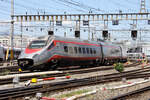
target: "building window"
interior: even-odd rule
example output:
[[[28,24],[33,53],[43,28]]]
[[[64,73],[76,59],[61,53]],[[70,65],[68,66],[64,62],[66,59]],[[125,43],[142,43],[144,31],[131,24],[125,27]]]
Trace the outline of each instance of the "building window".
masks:
[[[54,42],[51,42],[53,43],[49,45],[48,50],[49,50],[54,47]]]

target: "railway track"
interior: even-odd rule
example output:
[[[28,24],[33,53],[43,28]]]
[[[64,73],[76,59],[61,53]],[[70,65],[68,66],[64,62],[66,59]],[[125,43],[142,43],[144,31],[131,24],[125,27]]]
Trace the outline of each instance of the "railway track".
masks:
[[[18,66],[1,66],[0,68],[0,72],[1,74],[0,75],[5,75],[8,74],[6,75],[16,74],[20,74],[19,70],[18,72],[19,68]],[[107,70],[115,68],[112,66],[107,66],[104,68],[105,67],[100,68],[102,67],[95,67],[91,66],[86,68],[80,68],[79,66],[77,67],[73,67],[69,68],[71,67],[58,68],[59,71],[64,71],[69,70],[67,71],[76,70],[81,70],[88,69],[86,70],[90,69],[90,70],[94,69],[95,71],[95,68],[99,70]],[[139,62],[133,62],[135,63],[125,66],[126,67],[130,67],[135,66],[139,64]],[[24,72],[20,72],[23,73],[32,73],[29,71],[22,71]],[[37,72],[41,72],[39,71],[34,71]]]
[[[150,86],[145,87],[140,89],[137,89],[137,90],[126,93],[118,96],[116,96],[112,98],[106,99],[109,100],[126,100],[131,97],[134,96],[139,95],[147,91],[150,91]]]
[[[0,90],[0,100],[5,100],[21,97],[30,95],[30,96],[35,94],[35,93],[39,92],[43,93],[44,92],[48,92],[49,90],[49,92],[62,89],[77,87],[82,86],[97,84],[102,83],[114,81],[120,81],[121,79],[121,77],[126,77],[128,79],[132,79],[136,77],[134,76],[138,76],[138,78],[149,77],[150,75],[150,74],[147,74],[143,76],[143,74],[139,74],[140,71],[136,71],[136,72],[120,74],[108,75],[106,75],[102,77],[101,75],[99,76],[85,78],[79,79],[71,79],[66,81],[56,82],[44,83],[39,85],[35,85],[27,87],[23,87],[15,88],[10,89]],[[139,72],[136,74],[134,73]],[[117,99],[112,99],[115,100]]]
[[[1,75],[9,74],[10,72],[14,72],[18,71],[18,68],[20,67],[16,66],[1,66],[0,69],[0,74],[1,72],[0,76]],[[6,72],[8,73],[5,73]]]
[[[114,69],[114,66],[107,66],[93,67],[92,66],[85,68],[80,68],[79,66],[77,67],[73,67],[69,68],[71,67],[60,68],[57,70],[62,71],[68,71],[66,70],[71,71],[78,70],[82,71],[80,70],[85,70],[86,71],[91,70],[91,71],[96,69],[97,70],[107,70]],[[1,72],[0,76],[5,75],[19,74],[26,73],[32,73],[29,71],[24,71],[20,72],[18,71],[19,67],[17,66],[3,66],[5,67],[0,67],[0,74]],[[135,62],[132,64],[124,66],[126,67],[130,67],[135,66],[141,64],[139,62]],[[34,71],[37,72],[41,72],[39,71]]]
[[[17,61],[15,60],[11,62],[10,61],[2,62],[0,64],[0,72],[6,71],[6,70],[11,72],[12,71],[17,71],[19,67],[17,65]]]
[[[33,77],[33,75],[30,76],[20,77],[20,82],[26,81],[31,79],[32,78],[46,78],[48,76],[55,77],[59,77],[64,76],[68,73],[71,75],[78,74],[87,73],[94,72],[98,71],[109,70],[113,69],[113,65],[112,67],[104,68],[97,67],[95,68],[91,68],[83,69],[73,70],[63,71],[63,73],[59,73],[55,74],[56,73],[51,74],[39,75],[37,75]],[[8,78],[0,79],[0,85],[8,84],[12,83],[13,77],[9,78],[11,77]],[[139,63],[134,63],[130,65],[125,66],[128,67],[139,65]],[[115,73],[113,74],[117,74],[119,73]]]

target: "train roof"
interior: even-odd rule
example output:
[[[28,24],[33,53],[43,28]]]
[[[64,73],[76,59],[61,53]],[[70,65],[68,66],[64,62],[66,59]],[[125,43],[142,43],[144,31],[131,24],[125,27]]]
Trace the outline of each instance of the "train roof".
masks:
[[[72,38],[64,37],[56,36],[52,36],[50,37],[56,40],[65,41],[76,42],[89,43],[96,44],[100,44],[98,42],[94,41],[84,40],[77,38]]]
[[[98,44],[107,45],[111,45],[116,46],[116,44],[111,43],[113,42],[101,41],[96,41],[84,40],[77,38],[73,38],[67,37],[57,36],[47,35],[45,36],[41,36],[36,39],[37,40],[48,40],[50,38],[52,40],[57,40],[64,41],[77,42],[87,43]]]

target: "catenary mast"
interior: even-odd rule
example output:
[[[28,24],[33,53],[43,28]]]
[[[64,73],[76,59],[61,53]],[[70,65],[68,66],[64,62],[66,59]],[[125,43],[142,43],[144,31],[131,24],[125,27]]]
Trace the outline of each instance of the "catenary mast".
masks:
[[[13,41],[14,29],[14,0],[11,0],[11,30],[10,37],[11,51],[11,59],[12,61],[14,57],[13,56],[13,49],[14,49],[13,45]]]

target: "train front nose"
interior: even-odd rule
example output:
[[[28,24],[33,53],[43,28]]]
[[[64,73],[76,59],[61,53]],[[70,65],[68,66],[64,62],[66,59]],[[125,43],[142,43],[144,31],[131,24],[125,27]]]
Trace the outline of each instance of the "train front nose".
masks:
[[[32,59],[19,59],[18,61],[18,65],[23,69],[28,69],[33,66],[33,62],[34,63]]]

